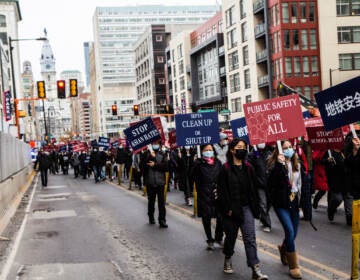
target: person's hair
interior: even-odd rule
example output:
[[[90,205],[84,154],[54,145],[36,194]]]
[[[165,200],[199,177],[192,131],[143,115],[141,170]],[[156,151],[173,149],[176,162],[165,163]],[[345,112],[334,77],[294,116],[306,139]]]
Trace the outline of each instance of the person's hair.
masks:
[[[345,143],[343,148],[343,152],[346,158],[350,153],[351,155],[353,148],[353,144],[352,139],[354,138],[352,132],[350,132],[346,135],[345,139]],[[360,138],[360,130],[356,130],[356,133],[359,138]]]
[[[279,156],[279,151],[277,147],[273,150],[272,154],[267,161],[266,168],[268,170],[272,168],[277,160],[278,154]],[[290,159],[292,167],[292,170],[293,172],[301,170],[300,169],[300,163],[299,158],[295,149],[293,148],[294,149],[294,153],[291,159]],[[280,142],[282,146],[284,142],[288,142],[292,143],[288,140],[285,140]],[[287,169],[287,165],[285,165],[286,167]]]
[[[239,142],[243,142],[246,146],[246,149],[248,145],[245,139],[239,138],[234,138],[229,144],[227,153],[226,154],[226,158],[228,163],[231,164],[233,163],[233,154],[231,152],[234,148]]]
[[[213,145],[212,147],[212,144],[204,144],[206,145],[201,145],[200,148],[201,153],[205,147],[210,146],[213,148],[214,151]]]

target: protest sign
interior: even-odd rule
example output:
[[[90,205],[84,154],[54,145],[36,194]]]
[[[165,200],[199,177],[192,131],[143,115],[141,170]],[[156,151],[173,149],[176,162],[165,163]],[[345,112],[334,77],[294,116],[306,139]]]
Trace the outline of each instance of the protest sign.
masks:
[[[360,76],[352,79],[322,91],[315,94],[315,98],[320,111],[324,126],[327,131],[349,124],[351,124],[360,120]]]
[[[293,138],[304,135],[306,133],[298,95],[293,94],[287,96],[249,103],[244,104],[244,111],[251,145],[254,145],[262,143],[267,143],[290,138]]]
[[[177,144],[179,146],[190,146],[219,143],[219,131],[218,116],[217,112],[208,112],[206,113],[202,113],[180,114],[175,115],[176,134]]]
[[[240,118],[236,119],[230,121],[230,125],[233,133],[233,136],[236,138],[241,138],[247,141],[247,143],[249,143],[248,130],[246,123],[245,117]]]
[[[98,142],[98,146],[100,147],[104,147],[105,150],[110,148],[110,138],[104,137],[99,137]]]
[[[126,135],[126,139],[130,145],[133,150],[135,151],[142,148],[147,145],[161,138],[160,134],[155,125],[152,119],[149,117],[133,125],[124,130],[124,134]]]

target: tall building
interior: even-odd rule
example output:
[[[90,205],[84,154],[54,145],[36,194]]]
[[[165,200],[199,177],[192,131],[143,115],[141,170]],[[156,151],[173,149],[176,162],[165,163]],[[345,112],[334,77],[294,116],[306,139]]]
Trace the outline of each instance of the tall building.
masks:
[[[165,113],[165,105],[173,102],[169,100],[166,90],[166,78],[165,74],[166,64],[166,48],[172,37],[184,30],[188,29],[192,29],[196,27],[196,25],[181,24],[170,24],[168,25],[160,24],[158,25],[150,25],[134,45],[135,53],[135,58],[136,80],[135,85],[137,94],[136,98],[139,105],[139,110],[140,114],[161,114]],[[185,68],[182,68],[183,72],[185,72]]]
[[[85,87],[88,88],[89,88],[90,84],[90,47],[91,43],[89,42],[84,42],[83,47],[84,47],[84,51],[85,69]]]
[[[98,7],[95,12],[93,20],[94,32],[95,65],[96,79],[95,88],[90,89],[96,96],[97,116],[94,121],[98,122],[99,132],[105,135],[115,135],[128,126],[130,119],[131,110],[124,112],[124,117],[115,124],[111,123],[112,120],[108,114],[111,110],[111,105],[115,103],[124,101],[131,106],[136,98],[135,88],[135,84],[136,77],[134,63],[135,59],[133,45],[150,24],[200,24],[215,14],[218,9],[218,6],[181,6],[146,5],[142,6],[112,7]]]
[[[192,111],[203,110],[214,110],[220,113],[227,109],[228,108],[226,90],[225,54],[224,47],[224,37],[222,31],[223,26],[222,13],[220,11],[190,34],[191,44],[190,59],[191,67],[191,82],[192,104]],[[225,118],[220,114],[219,119],[220,126],[227,126],[227,115]]]
[[[79,132],[79,136],[84,140],[89,140],[91,139],[90,134],[91,136],[91,126],[92,120],[91,115],[92,117],[91,110],[91,105],[90,100],[91,96],[90,93],[88,93],[84,92],[79,95],[79,100],[78,98],[79,106],[79,127],[80,131]]]
[[[321,69],[321,78],[322,88],[324,89],[350,79],[360,74],[360,2],[354,0],[346,1],[334,0],[330,1],[324,0],[318,0],[319,37]]]

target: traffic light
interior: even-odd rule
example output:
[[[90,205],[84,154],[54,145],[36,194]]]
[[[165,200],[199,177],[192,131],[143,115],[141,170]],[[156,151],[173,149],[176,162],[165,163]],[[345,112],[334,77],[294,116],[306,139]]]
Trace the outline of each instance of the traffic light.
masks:
[[[287,86],[285,85],[281,82],[280,83],[279,81],[277,90],[278,96],[284,96],[289,95],[293,93],[293,90]]]
[[[58,80],[57,83],[57,90],[58,98],[64,99],[65,97],[66,99],[66,91],[65,84],[65,80]]]
[[[166,114],[173,114],[174,113],[173,106],[168,104],[166,104],[164,109],[166,110],[164,110]]]
[[[134,115],[137,116],[139,115],[139,105],[134,105],[133,107]]]
[[[38,98],[46,98],[46,94],[45,83],[44,81],[37,81],[37,86]]]
[[[112,115],[115,116],[117,115],[117,105],[113,104],[111,108],[112,110]]]
[[[69,80],[70,86],[70,97],[77,97],[78,95],[77,79],[71,79]]]

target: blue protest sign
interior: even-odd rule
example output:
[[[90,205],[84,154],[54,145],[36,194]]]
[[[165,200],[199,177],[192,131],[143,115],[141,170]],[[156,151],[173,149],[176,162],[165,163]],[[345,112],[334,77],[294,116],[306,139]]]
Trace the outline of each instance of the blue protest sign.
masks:
[[[99,137],[98,142],[98,146],[103,147],[106,149],[109,149],[110,147],[110,138],[103,137]]]
[[[233,137],[236,138],[241,138],[247,141],[248,144],[249,142],[248,131],[245,118],[246,117],[242,117],[242,118],[235,119],[230,121],[230,125],[233,133]]]
[[[218,116],[217,112],[208,112],[206,113],[178,114],[175,116],[176,134],[177,146],[192,146],[197,145],[212,144],[220,142],[219,135],[219,131]]]
[[[158,130],[154,124],[152,119],[149,117],[138,123],[124,130],[124,134],[126,135],[126,138],[131,147],[134,151],[140,149],[145,146],[161,138],[160,134]]]
[[[360,77],[357,77],[337,85],[315,94],[315,98],[319,108],[324,125],[326,131],[333,130],[339,127],[349,124],[353,123],[360,120]]]
[[[97,140],[95,139],[93,140],[91,140],[91,147],[97,147],[98,145]]]
[[[118,146],[119,148],[119,142],[117,141],[111,143],[111,148],[115,148],[115,150]]]

